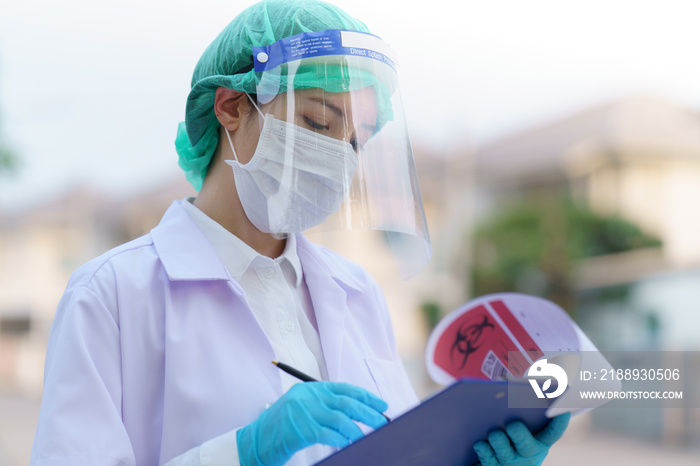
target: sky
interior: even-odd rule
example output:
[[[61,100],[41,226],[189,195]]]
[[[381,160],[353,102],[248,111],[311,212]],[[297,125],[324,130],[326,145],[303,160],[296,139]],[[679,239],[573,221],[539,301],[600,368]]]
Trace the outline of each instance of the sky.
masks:
[[[402,97],[412,143],[443,155],[469,149],[634,93],[651,93],[700,111],[700,30],[697,26],[700,4],[697,0],[562,0],[418,1],[334,0],[335,4],[363,21],[398,53]],[[173,143],[178,122],[182,120],[192,72],[200,54],[229,21],[253,1],[185,0],[24,0],[4,3],[0,15],[0,141],[20,158],[20,169],[12,175],[0,175],[0,211],[28,208],[77,185],[89,185],[117,198],[133,195],[180,175]]]

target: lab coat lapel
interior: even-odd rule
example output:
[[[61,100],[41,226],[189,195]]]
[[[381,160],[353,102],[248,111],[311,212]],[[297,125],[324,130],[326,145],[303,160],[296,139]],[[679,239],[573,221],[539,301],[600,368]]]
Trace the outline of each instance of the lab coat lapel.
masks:
[[[341,365],[344,346],[345,326],[345,320],[348,313],[348,294],[357,291],[350,280],[338,271],[338,264],[333,264],[329,257],[322,255],[317,247],[309,241],[302,235],[297,235],[298,252],[315,314],[324,356],[330,380],[337,381],[343,369]]]
[[[151,232],[151,237],[156,250],[169,278],[174,281],[185,280],[229,280],[230,278],[224,266],[204,235],[187,213],[179,201],[174,201],[166,212],[160,223]]]
[[[225,267],[205,236],[192,220],[179,201],[174,201],[158,226],[150,232],[162,263],[171,281],[226,281],[233,296],[225,297],[217,306],[221,309],[230,309],[235,315],[238,322],[238,327],[248,329],[240,335],[246,340],[245,347],[250,348],[251,360],[257,356],[258,365],[270,384],[278,394],[283,393],[279,371],[270,363],[274,358],[274,351],[248,304],[244,291],[238,281],[232,279]],[[207,299],[202,298],[202,302],[211,302],[212,298]],[[196,312],[196,308],[189,311]]]

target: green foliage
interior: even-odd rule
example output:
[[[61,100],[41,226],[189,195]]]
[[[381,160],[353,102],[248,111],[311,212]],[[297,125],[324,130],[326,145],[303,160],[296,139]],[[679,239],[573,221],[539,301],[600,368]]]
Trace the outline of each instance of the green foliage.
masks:
[[[441,306],[437,302],[431,301],[427,301],[422,304],[421,308],[426,324],[431,332],[433,328],[434,328],[443,316],[443,311]]]
[[[17,165],[17,159],[8,151],[0,147],[0,173],[4,171],[12,171],[16,169]]]
[[[2,131],[0,131],[0,175],[6,172],[14,172],[18,167],[19,160],[3,143],[4,138],[3,137]],[[1,124],[0,127],[1,130]]]
[[[643,233],[637,226],[620,218],[599,216],[576,204],[566,196],[526,199],[499,214],[476,231],[475,239],[475,262],[473,270],[473,291],[475,295],[506,291],[517,291],[542,296],[552,300],[568,310],[573,310],[574,298],[572,282],[572,268],[575,261],[590,257],[628,251],[640,248],[657,246],[661,244],[659,240]]]
[[[3,174],[3,172],[10,172],[14,171],[17,167],[18,163],[18,159],[2,144],[3,139],[0,131],[0,174]]]

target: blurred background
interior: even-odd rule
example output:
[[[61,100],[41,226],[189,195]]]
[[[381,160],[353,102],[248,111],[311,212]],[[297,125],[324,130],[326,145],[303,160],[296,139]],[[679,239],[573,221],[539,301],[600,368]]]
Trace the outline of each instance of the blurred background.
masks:
[[[699,4],[693,0],[490,1],[373,2],[368,0],[335,0],[335,4],[362,20],[398,52],[400,80],[435,255],[429,267],[407,283],[397,278],[383,238],[372,234],[312,237],[363,263],[382,285],[392,312],[400,351],[419,394],[424,398],[438,389],[426,376],[423,349],[434,322],[470,298],[494,291],[517,291],[548,297],[566,309],[601,350],[700,350],[700,115]],[[203,50],[232,18],[252,2],[124,0],[25,0],[4,3],[0,12],[0,465],[27,465],[40,402],[45,349],[56,305],[72,271],[85,261],[154,227],[172,201],[194,193],[177,166],[174,142],[177,123],[182,120],[192,71]],[[601,409],[576,418],[545,464],[700,465],[700,408],[678,410],[639,409],[622,412]],[[687,370],[700,374],[697,364]]]

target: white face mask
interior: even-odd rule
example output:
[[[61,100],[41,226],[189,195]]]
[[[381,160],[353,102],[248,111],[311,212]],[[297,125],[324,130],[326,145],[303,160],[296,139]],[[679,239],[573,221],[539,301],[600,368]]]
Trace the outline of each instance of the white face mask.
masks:
[[[350,184],[358,165],[358,156],[349,143],[328,137],[287,122],[276,119],[267,113],[254,155],[246,165],[238,161],[228,130],[226,132],[235,160],[225,160],[233,169],[237,191],[247,217],[260,230],[267,233],[291,233],[300,232],[320,224],[331,214],[336,212],[349,193]]]

